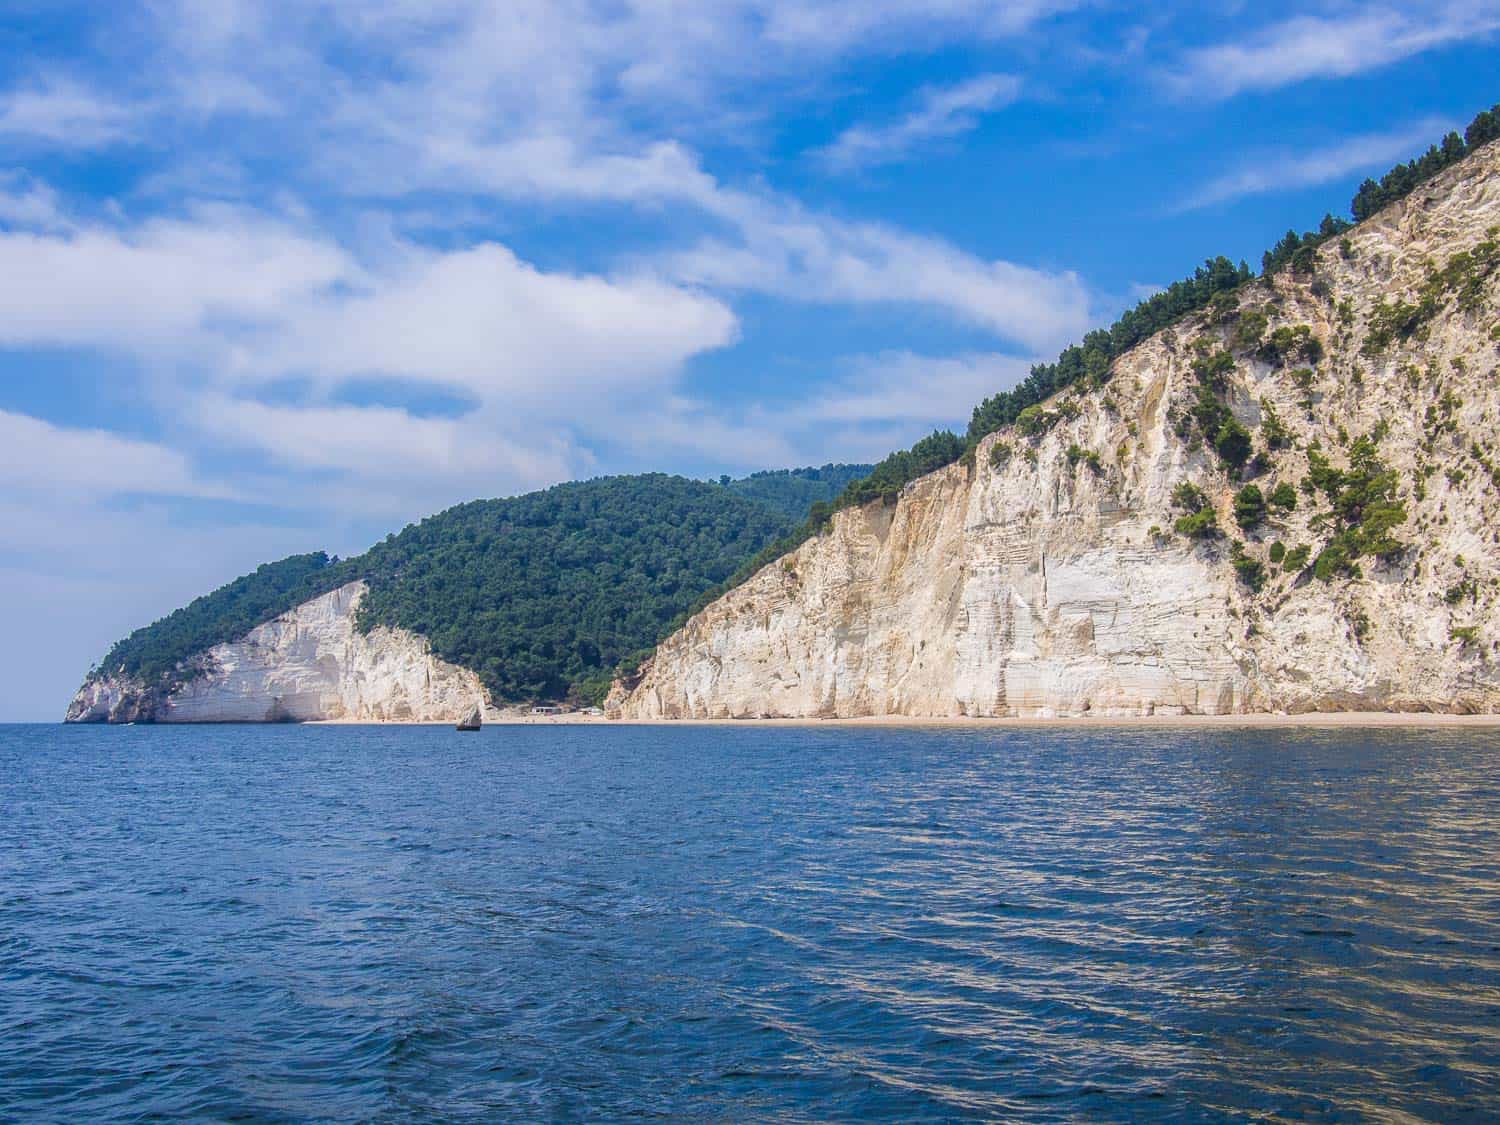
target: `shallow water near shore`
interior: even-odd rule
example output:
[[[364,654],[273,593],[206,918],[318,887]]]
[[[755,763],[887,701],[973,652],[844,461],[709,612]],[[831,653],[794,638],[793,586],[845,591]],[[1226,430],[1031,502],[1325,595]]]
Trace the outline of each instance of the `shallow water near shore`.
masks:
[[[959,1118],[1240,1120],[1247,1118],[1488,1120],[1500,1115],[1500,734],[1492,730],[1356,730],[577,727],[536,725],[460,734],[438,727],[0,728],[0,1118],[67,1120],[180,1116],[353,1120],[618,1118],[632,1113],[692,1119]]]

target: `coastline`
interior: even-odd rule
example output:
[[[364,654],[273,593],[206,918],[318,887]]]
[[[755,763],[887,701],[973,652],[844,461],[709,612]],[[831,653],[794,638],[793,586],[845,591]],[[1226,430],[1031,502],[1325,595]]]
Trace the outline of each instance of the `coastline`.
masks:
[[[1168,728],[1500,728],[1500,714],[1465,714],[1426,712],[1372,712],[1342,711],[1328,712],[1197,715],[1022,717],[966,717],[878,716],[838,718],[615,719],[589,715],[509,716],[484,720],[484,727],[540,725],[579,726],[766,726],[811,727],[987,727],[999,729],[1100,728],[1119,727]],[[454,723],[334,719],[310,721],[303,725],[450,726]]]

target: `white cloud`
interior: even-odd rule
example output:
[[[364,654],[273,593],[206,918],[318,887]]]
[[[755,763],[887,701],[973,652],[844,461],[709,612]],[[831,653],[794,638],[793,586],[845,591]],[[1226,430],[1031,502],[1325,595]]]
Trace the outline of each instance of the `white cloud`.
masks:
[[[7,490],[39,493],[51,498],[75,494],[97,497],[136,493],[223,498],[229,494],[223,489],[199,483],[186,456],[170,448],[105,431],[62,427],[24,414],[0,410],[0,486]]]
[[[901,161],[929,142],[961,135],[974,129],[984,115],[1013,103],[1019,95],[1022,83],[1018,77],[1002,74],[986,74],[952,86],[927,89],[921,92],[918,107],[906,116],[885,125],[857,125],[846,130],[831,144],[817,153],[827,164],[837,169],[851,169]]]
[[[51,232],[67,228],[70,224],[64,216],[56,192],[47,185],[22,172],[0,172],[0,225]]]
[[[766,293],[816,303],[875,303],[925,305],[947,311],[962,320],[1038,350],[1062,344],[1089,323],[1089,293],[1079,277],[1071,273],[1049,273],[1000,260],[985,261],[945,242],[874,223],[847,222],[744,195],[725,193],[718,205],[722,216],[736,227],[740,242],[709,238],[689,250],[661,257],[657,265],[668,277],[713,288]]]
[[[396,242],[374,261],[361,262],[334,243],[300,231],[288,223],[218,208],[183,220],[154,220],[133,228],[76,225],[63,232],[15,231],[0,233],[0,342],[25,345],[89,346],[157,355],[168,352],[215,359],[222,373],[243,379],[306,375],[332,382],[359,376],[385,375],[548,399],[608,385],[639,386],[672,377],[687,357],[731,342],[737,323],[730,309],[709,296],[645,276],[608,277],[540,271],[495,242],[440,253]]]
[[[701,127],[711,131],[729,116],[761,115],[769,83],[796,97],[811,97],[824,79],[813,76],[856,54],[893,54],[1018,35],[1075,4],[1075,0],[1026,0],[999,5],[987,0],[874,0],[856,6],[835,0],[635,0],[611,5],[590,0],[383,0],[353,5],[329,1],[249,7],[217,0],[168,0],[160,5],[161,65],[185,89],[226,87],[253,92],[257,104],[291,106],[317,118],[319,144],[335,138],[341,148],[355,140],[442,157],[445,152],[569,138],[588,153],[638,153],[662,134],[680,137]],[[410,161],[389,168],[410,172]]]
[[[1379,68],[1427,51],[1490,35],[1500,26],[1500,6],[1490,0],[1461,1],[1436,5],[1378,6],[1324,16],[1300,16],[1263,28],[1243,42],[1220,44],[1187,52],[1180,65],[1165,75],[1169,87],[1183,97],[1222,99],[1247,91],[1269,90],[1314,78],[1346,77]]]
[[[178,349],[206,339],[230,323],[273,323],[314,293],[357,273],[350,259],[337,247],[296,233],[286,225],[236,211],[212,211],[188,220],[157,219],[128,229],[72,224],[65,232],[16,230],[0,234],[0,344],[86,346],[125,350]]]
[[[1188,211],[1252,195],[1291,190],[1328,183],[1365,169],[1386,169],[1395,163],[1417,155],[1453,126],[1439,119],[1427,119],[1414,126],[1392,131],[1353,137],[1336,144],[1307,153],[1273,152],[1259,154],[1238,169],[1211,181],[1190,195],[1175,210]]]
[[[953,39],[996,39],[1021,33],[1048,17],[1075,7],[1077,3],[1040,0],[1016,0],[998,5],[990,0],[867,0],[858,4],[796,0],[773,1],[762,6],[767,39],[792,50],[841,52],[874,43],[892,49]]]
[[[232,111],[262,114],[256,132],[239,121],[227,137],[259,138],[299,165],[327,191],[400,205],[414,193],[440,191],[558,204],[622,203],[653,212],[681,204],[728,227],[728,234],[697,246],[690,274],[711,285],[714,277],[754,274],[780,279],[766,290],[799,301],[928,305],[1030,344],[1064,323],[1063,336],[1079,325],[1078,281],[1007,262],[982,260],[936,239],[814,214],[766,187],[731,188],[703,169],[684,137],[760,111],[765,83],[795,83],[792,97],[810,97],[809,68],[826,67],[852,52],[900,52],[917,46],[1014,35],[1073,5],[1071,0],[1042,0],[998,6],[981,0],[876,0],[861,6],[806,0],[734,0],[712,5],[676,0],[600,5],[588,0],[390,0],[353,6],[329,2],[267,7],[223,0],[163,0],[155,52],[144,72],[155,127],[174,120],[183,128]],[[964,130],[983,112],[1014,96],[1015,78],[987,74],[949,89],[926,91],[919,109],[875,142],[893,151]],[[204,184],[203,168],[215,169],[208,192],[230,194],[254,190],[225,160],[217,136],[205,136],[186,172],[157,169],[154,184]],[[1055,294],[1065,299],[1034,328],[1033,312]],[[870,142],[854,132],[841,143],[850,160]],[[102,105],[79,89],[56,83],[80,104]],[[671,277],[681,256],[652,272]]]
[[[191,400],[191,420],[209,435],[232,446],[266,452],[282,465],[299,469],[336,470],[366,484],[408,481],[424,486],[434,480],[472,485],[485,480],[504,483],[509,490],[522,490],[566,479],[574,464],[565,443],[533,437],[529,445],[513,440],[478,418],[451,419],[415,416],[403,409],[381,406],[321,405],[270,405],[211,392]]]
[[[37,141],[69,148],[90,148],[121,141],[133,133],[139,118],[139,111],[134,107],[104,96],[74,81],[59,77],[52,77],[43,82],[15,89],[0,96],[0,136]]]
[[[496,243],[446,253],[415,252],[397,269],[375,275],[351,294],[328,295],[290,317],[286,342],[270,344],[266,357],[274,370],[305,370],[330,379],[375,374],[451,383],[485,394],[576,410],[578,396],[657,383],[673,377],[690,356],[729,344],[736,333],[736,318],[725,305],[704,295],[644,277],[606,277],[541,272]]]

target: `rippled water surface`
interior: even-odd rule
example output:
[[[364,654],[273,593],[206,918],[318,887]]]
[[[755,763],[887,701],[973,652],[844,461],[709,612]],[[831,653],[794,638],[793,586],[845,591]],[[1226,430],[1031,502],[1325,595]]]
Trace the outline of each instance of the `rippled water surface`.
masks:
[[[251,1119],[614,1118],[637,1114],[696,1119],[886,1118],[1480,1120],[1500,1118],[1500,734],[1490,732],[517,727],[462,736],[442,728],[82,728],[0,727],[0,1118],[80,1120],[186,1115]]]

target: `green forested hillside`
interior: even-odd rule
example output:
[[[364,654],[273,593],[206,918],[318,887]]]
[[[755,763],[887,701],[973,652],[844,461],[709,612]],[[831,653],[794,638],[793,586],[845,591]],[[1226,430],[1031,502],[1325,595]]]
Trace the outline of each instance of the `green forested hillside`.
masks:
[[[346,582],[364,578],[370,586],[359,624],[401,626],[427,636],[439,656],[477,671],[496,700],[599,698],[620,661],[649,649],[703,594],[721,585],[749,558],[803,520],[812,504],[833,497],[868,467],[833,465],[766,473],[716,484],[660,474],[578,481],[516,498],[477,501],[447,510],[390,536],[363,555],[342,561],[317,552],[266,564],[115,644],[96,671],[125,674],[153,684],[192,675],[191,657]]]
[[[868,475],[873,466],[862,464],[828,464],[818,468],[762,471],[738,480],[721,477],[720,483],[743,497],[760,502],[797,521],[802,520],[817,503],[830,503],[851,483]]]
[[[469,503],[433,516],[374,547],[357,565],[372,587],[362,609],[362,624],[398,625],[426,635],[440,656],[478,672],[496,700],[559,699],[571,691],[581,698],[599,698],[619,661],[655,644],[686,605],[733,573],[740,563],[794,522],[787,516],[716,485],[659,474],[565,484],[515,499]]]

